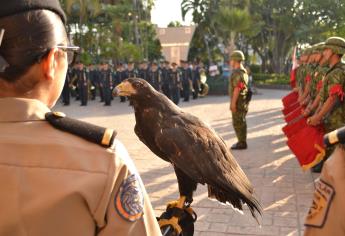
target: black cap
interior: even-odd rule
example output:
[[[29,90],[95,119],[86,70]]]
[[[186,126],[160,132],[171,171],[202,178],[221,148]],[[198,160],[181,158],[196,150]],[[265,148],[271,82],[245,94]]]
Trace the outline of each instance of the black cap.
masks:
[[[11,0],[9,1],[2,1],[0,11],[0,18],[21,13],[24,12],[32,10],[49,10],[54,12],[60,16],[64,24],[67,21],[65,13],[64,13],[58,0]]]

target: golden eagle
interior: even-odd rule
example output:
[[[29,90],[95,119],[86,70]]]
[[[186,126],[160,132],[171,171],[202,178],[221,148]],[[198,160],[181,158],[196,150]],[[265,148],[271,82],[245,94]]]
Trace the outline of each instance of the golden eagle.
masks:
[[[257,213],[261,214],[261,206],[257,200],[253,195],[253,188],[250,182],[230,152],[222,138],[211,128],[195,116],[184,112],[164,95],[155,90],[149,83],[144,80],[135,78],[130,78],[118,85],[113,93],[118,96],[127,96],[131,104],[134,108],[136,121],[135,132],[139,138],[154,154],[173,165],[177,177],[180,195],[185,205],[190,205],[193,200],[193,193],[196,189],[198,183],[208,185],[208,196],[222,203],[229,203],[239,210],[243,210],[243,204],[247,204],[253,216],[257,221]]]

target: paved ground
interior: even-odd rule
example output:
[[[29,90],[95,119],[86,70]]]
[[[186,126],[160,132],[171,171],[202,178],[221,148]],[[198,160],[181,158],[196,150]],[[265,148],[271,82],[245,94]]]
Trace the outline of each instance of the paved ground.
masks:
[[[233,153],[255,187],[256,193],[263,205],[264,211],[261,229],[246,211],[243,216],[230,208],[207,199],[206,187],[200,186],[195,196],[194,209],[198,215],[198,221],[196,225],[196,235],[201,236],[246,235],[302,235],[304,217],[310,204],[313,188],[313,176],[308,172],[302,172],[297,162],[285,144],[285,139],[281,131],[283,123],[280,111],[281,107],[280,98],[287,92],[271,90],[260,90],[261,95],[254,96],[254,100],[251,104],[248,119],[249,134],[248,138],[249,150]],[[66,107],[57,106],[56,110],[62,111],[73,117],[104,126],[115,128],[119,132],[119,137],[127,147],[138,168],[149,194],[157,215],[161,213],[168,201],[175,200],[178,196],[176,180],[173,170],[168,163],[162,161],[149,151],[136,137],[133,130],[135,122],[132,108],[125,104],[121,104],[116,100],[112,107],[104,107],[97,102],[92,102],[87,108],[79,107],[79,103]],[[183,109],[199,117],[212,126],[226,141],[230,145],[235,142],[234,133],[231,125],[228,101],[227,96],[205,98],[186,104],[182,104]]]

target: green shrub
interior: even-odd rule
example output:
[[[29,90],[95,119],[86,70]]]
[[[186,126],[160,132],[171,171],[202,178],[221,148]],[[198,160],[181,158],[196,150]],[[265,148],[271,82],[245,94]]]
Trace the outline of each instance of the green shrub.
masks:
[[[271,74],[255,73],[257,74],[253,74],[253,79],[254,83],[260,84],[277,85],[285,85],[289,84],[290,80],[289,76],[285,74]]]
[[[228,92],[228,79],[221,78],[220,75],[219,77],[211,78],[209,77],[207,81],[207,83],[209,86],[209,94],[216,95],[226,95]]]
[[[252,74],[257,74],[261,72],[261,66],[256,64],[252,64],[250,65],[249,66],[249,67],[251,71]]]

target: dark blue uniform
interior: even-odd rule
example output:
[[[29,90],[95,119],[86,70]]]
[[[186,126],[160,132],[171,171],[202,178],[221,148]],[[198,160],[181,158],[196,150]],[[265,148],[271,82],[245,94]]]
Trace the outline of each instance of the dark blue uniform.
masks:
[[[161,76],[162,90],[163,94],[165,94],[170,100],[172,96],[171,91],[170,82],[170,76],[171,70],[167,68],[162,68],[161,71]]]
[[[171,100],[177,105],[179,104],[180,96],[180,88],[181,84],[179,72],[177,71],[170,70],[169,77],[169,85],[171,93]]]
[[[91,98],[93,100],[95,100],[96,96],[96,89],[98,85],[98,73],[96,69],[91,69],[93,70],[89,70],[88,76],[89,74],[89,79],[91,87],[90,86]]]
[[[87,71],[84,67],[84,69],[77,69],[75,72],[77,77],[77,81],[78,87],[79,98],[81,102],[81,106],[86,106],[88,102],[88,91],[89,81],[87,73]]]
[[[149,79],[148,70],[149,69],[139,69],[139,73],[138,74],[139,78],[143,79],[149,82],[150,83]]]
[[[200,84],[200,69],[198,66],[194,68],[192,72],[192,78],[193,94],[193,99],[197,99],[199,94],[200,86],[199,88]]]
[[[181,78],[183,93],[184,101],[189,101],[190,97],[190,92],[191,88],[190,86],[192,79],[192,72],[190,68],[184,69],[186,68],[182,68],[181,71]]]
[[[113,72],[109,69],[105,70],[103,70],[101,71],[101,75],[103,83],[103,87],[104,101],[106,106],[110,106],[111,105],[112,97],[112,91],[114,87],[114,81]]]
[[[161,89],[161,80],[160,71],[158,70],[154,71],[150,70],[148,74],[149,80],[148,80],[151,85],[152,86],[156,89],[154,90],[160,91]]]
[[[126,73],[126,79],[131,78],[137,78],[138,77],[138,73],[135,69],[129,70],[127,68]]]
[[[70,105],[70,85],[72,73],[72,69],[69,68],[66,75],[66,78],[62,93],[62,100],[64,105],[66,106]]]

